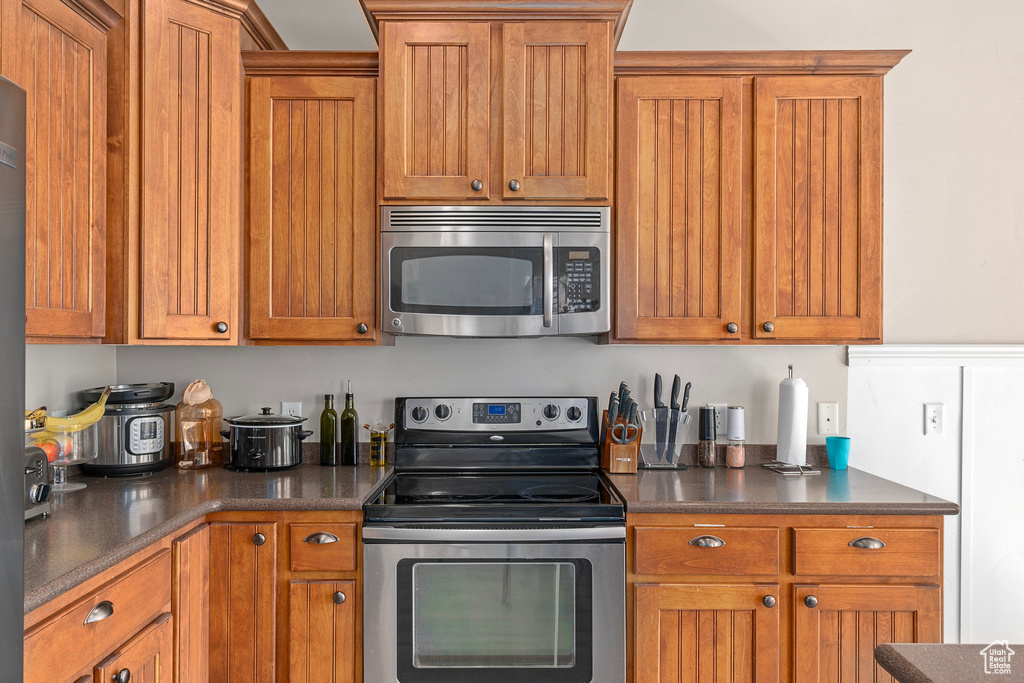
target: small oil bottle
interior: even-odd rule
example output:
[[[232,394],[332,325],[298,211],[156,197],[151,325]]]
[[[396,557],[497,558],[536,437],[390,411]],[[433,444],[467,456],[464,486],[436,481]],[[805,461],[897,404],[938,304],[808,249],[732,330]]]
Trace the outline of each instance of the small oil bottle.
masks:
[[[717,436],[715,422],[715,409],[709,406],[699,408],[699,436],[697,458],[698,467],[709,468],[714,468],[716,464],[716,440]]]
[[[340,437],[341,446],[340,465],[354,466],[358,464],[358,415],[354,406],[354,398],[351,388],[351,380],[348,380],[347,389],[345,396],[345,407],[340,417],[341,432]]]

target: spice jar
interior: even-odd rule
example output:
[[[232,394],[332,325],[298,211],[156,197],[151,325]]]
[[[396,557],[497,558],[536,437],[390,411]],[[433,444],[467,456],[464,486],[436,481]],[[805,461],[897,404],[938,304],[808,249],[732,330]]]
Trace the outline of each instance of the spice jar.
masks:
[[[220,402],[213,398],[211,388],[201,379],[193,382],[184,390],[181,401],[175,408],[175,439],[179,456],[173,460],[177,467],[183,469],[196,469],[220,466],[223,460],[223,440],[221,435],[223,412]]]
[[[697,463],[699,467],[714,468],[716,464],[716,444],[715,409],[709,406],[699,408],[699,436],[697,454]]]
[[[726,460],[728,467],[735,468],[742,468],[745,464],[745,441],[744,408],[740,406],[728,407],[728,414]]]

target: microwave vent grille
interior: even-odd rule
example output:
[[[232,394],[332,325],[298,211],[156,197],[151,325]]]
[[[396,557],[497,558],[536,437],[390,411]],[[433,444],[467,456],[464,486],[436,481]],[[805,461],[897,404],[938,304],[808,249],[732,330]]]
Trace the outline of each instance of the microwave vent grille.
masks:
[[[430,209],[400,210],[387,211],[382,229],[411,230],[457,230],[461,229],[480,230],[517,230],[532,231],[587,230],[597,232],[608,232],[608,210],[605,206],[591,209],[556,210],[527,207],[516,209],[492,209],[475,206],[473,210]]]

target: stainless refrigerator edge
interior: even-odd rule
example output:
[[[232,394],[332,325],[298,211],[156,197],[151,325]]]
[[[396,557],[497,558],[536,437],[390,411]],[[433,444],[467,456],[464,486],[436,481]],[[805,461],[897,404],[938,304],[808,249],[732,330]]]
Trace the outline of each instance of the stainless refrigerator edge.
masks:
[[[24,90],[0,76],[0,648],[1,678],[5,681],[21,681],[23,677],[23,596],[24,460],[25,318],[25,133],[26,99]]]

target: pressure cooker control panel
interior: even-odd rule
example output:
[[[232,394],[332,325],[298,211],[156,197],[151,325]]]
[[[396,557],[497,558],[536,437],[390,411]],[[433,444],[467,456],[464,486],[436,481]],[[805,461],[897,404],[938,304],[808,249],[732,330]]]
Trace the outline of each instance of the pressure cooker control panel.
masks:
[[[159,452],[164,449],[165,444],[164,435],[165,426],[163,417],[157,416],[131,418],[126,426],[126,444],[128,452],[133,455],[146,455]]]
[[[406,399],[404,420],[406,429],[449,431],[515,431],[534,432],[584,429],[588,427],[588,405],[586,397],[533,397],[527,398],[412,398]]]

